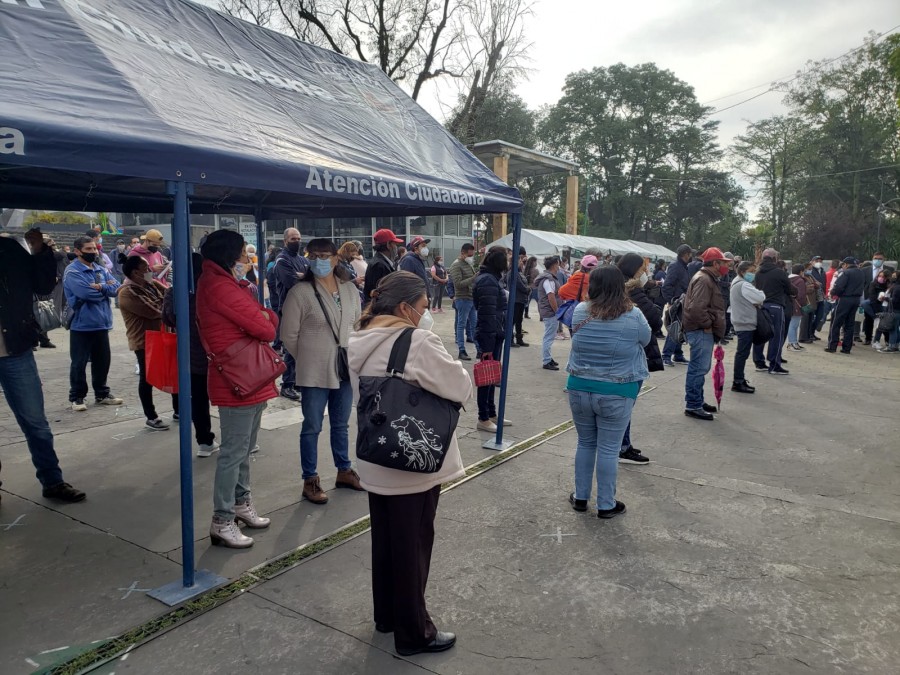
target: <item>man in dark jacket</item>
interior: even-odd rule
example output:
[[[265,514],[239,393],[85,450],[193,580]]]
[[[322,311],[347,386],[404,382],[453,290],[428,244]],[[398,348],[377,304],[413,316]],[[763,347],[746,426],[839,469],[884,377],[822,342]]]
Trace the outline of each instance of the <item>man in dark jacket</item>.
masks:
[[[530,299],[531,290],[524,275],[524,267],[527,256],[524,247],[520,247],[520,252],[517,269],[512,269],[512,260],[506,276],[506,289],[509,290],[514,282],[516,287],[515,302],[513,317],[514,330],[515,334],[511,347],[528,347],[523,338],[524,331],[522,325],[525,309]]]
[[[829,342],[824,351],[832,353],[836,352],[839,339],[841,340],[841,353],[850,354],[853,344],[854,320],[862,298],[866,284],[864,272],[859,268],[855,258],[848,257],[843,260],[843,271],[833,284],[831,291],[831,296],[838,298],[829,335]],[[843,326],[843,336],[839,335]]]
[[[823,261],[821,256],[816,255],[811,258],[813,266],[811,272],[812,277],[820,286],[821,291],[817,292],[819,300],[814,320],[809,320],[809,324],[808,332],[806,336],[807,340],[820,340],[815,334],[824,325],[825,319],[827,313],[828,305],[825,301],[827,288],[826,272],[823,266]]]
[[[371,301],[371,294],[377,287],[380,280],[397,269],[394,261],[398,250],[398,245],[403,241],[387,228],[376,231],[373,237],[375,254],[368,264],[366,270],[363,294],[365,304]]]
[[[281,319],[280,309],[283,305],[288,293],[298,281],[304,279],[309,271],[309,264],[307,258],[302,255],[301,244],[301,233],[295,228],[287,228],[283,233],[284,247],[275,259],[274,274],[276,283],[278,315]],[[294,401],[300,401],[300,395],[295,391],[296,373],[296,362],[292,355],[284,349],[283,354],[286,370],[282,377],[280,395]]]
[[[763,259],[756,272],[754,285],[767,295],[762,308],[769,313],[773,323],[774,335],[769,341],[765,358],[763,354],[763,345],[753,345],[753,357],[757,371],[766,371],[772,374],[787,375],[789,371],[782,367],[781,354],[784,339],[785,309],[792,306],[792,298],[798,293],[788,279],[787,273],[777,265],[778,252],[771,248],[763,251]]]
[[[31,256],[14,238],[0,237],[0,387],[25,437],[44,497],[66,502],[77,502],[85,499],[85,494],[64,481],[54,446],[54,439],[45,415],[43,393],[32,349],[38,341],[40,329],[33,315],[33,296],[51,293],[56,283],[56,262],[51,249],[44,244],[40,230],[34,229],[26,233],[25,238],[31,250]]]
[[[712,421],[717,407],[705,403],[703,390],[705,378],[711,367],[713,345],[724,338],[726,327],[724,302],[719,286],[719,279],[728,273],[728,261],[719,248],[711,247],[705,250],[702,256],[703,266],[691,280],[685,295],[683,317],[683,325],[686,339],[692,351],[685,382],[685,416]]]
[[[677,258],[667,269],[664,283],[661,290],[662,296],[666,304],[670,304],[686,292],[690,279],[688,273],[687,264],[693,254],[690,246],[686,244],[681,244],[676,251]],[[665,366],[672,366],[676,363],[687,363],[683,353],[682,346],[667,336],[662,353]]]

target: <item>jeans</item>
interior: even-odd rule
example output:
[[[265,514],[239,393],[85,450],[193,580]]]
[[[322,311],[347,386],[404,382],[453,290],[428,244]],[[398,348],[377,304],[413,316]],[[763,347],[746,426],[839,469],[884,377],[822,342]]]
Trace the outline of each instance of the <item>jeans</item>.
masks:
[[[91,364],[92,385],[96,399],[107,398],[110,394],[110,389],[107,384],[107,380],[111,362],[111,356],[109,338],[109,331],[104,330],[94,331],[74,331],[70,332],[70,384],[69,401],[73,402],[86,398],[88,391],[86,372],[88,360]]]
[[[852,350],[855,318],[860,304],[860,297],[844,297],[839,299],[835,309],[829,334],[829,349],[835,350],[840,339],[842,343],[842,351],[848,353]],[[840,336],[843,327],[843,337]]]
[[[753,330],[737,331],[737,350],[735,356],[733,368],[734,369],[733,378],[733,382],[738,383],[745,381],[745,365],[751,352],[753,344]]]
[[[558,322],[551,318],[547,318],[543,320],[543,326],[544,332],[542,340],[542,363],[545,365],[552,361],[552,356],[551,349],[557,334]]]
[[[236,501],[245,502],[250,493],[250,451],[256,445],[262,414],[266,407],[266,402],[254,405],[235,407],[219,406],[219,412],[222,437],[220,450],[217,461],[213,492],[214,514],[218,519],[234,520],[234,505]]]
[[[772,320],[774,333],[772,339],[768,341],[767,356],[769,363],[769,371],[781,366],[781,352],[785,333],[784,320],[784,309],[782,305],[768,302],[764,302],[763,308],[768,311]],[[753,359],[755,363],[764,365],[766,360],[763,356],[763,345],[755,345],[753,347]]]
[[[455,321],[456,341],[459,353],[466,352],[466,344],[465,340],[467,337],[474,340],[476,326],[477,314],[474,305],[474,301],[470,299],[460,299],[458,298],[454,300],[454,309],[456,310]],[[479,351],[478,346],[476,341],[476,350]]]
[[[433,287],[434,285],[431,304],[432,309],[442,309],[442,300],[444,295],[445,289],[445,284],[434,282]]]
[[[797,344],[799,340],[798,332],[803,316],[791,316],[788,331],[787,340],[788,344]]]
[[[667,335],[663,349],[662,355],[664,359],[671,359],[673,355],[674,355],[680,358],[684,358],[683,348],[681,344],[676,343],[669,335]]]
[[[578,438],[575,460],[575,499],[590,499],[592,488],[592,478],[596,474],[597,492],[597,509],[614,509],[620,441],[630,421],[634,400],[625,397],[569,390],[569,402]]]
[[[497,413],[495,403],[495,395],[496,385],[482,386],[477,388],[477,397],[478,417],[479,421],[485,421],[497,417]],[[492,355],[495,360],[499,361],[502,352],[503,338],[496,340],[494,349]]]
[[[0,386],[22,432],[25,436],[37,477],[43,487],[52,487],[64,481],[54,446],[54,439],[45,415],[43,390],[33,354],[30,350],[18,355],[0,358]]]
[[[686,338],[691,350],[691,355],[685,381],[685,407],[688,411],[702,408],[704,401],[704,396],[703,392],[705,379],[711,368],[712,354],[714,343],[713,333],[700,330],[686,332]]]
[[[322,429],[325,411],[327,405],[330,427],[330,442],[335,465],[338,470],[345,470],[351,468],[349,456],[349,421],[352,403],[352,390],[350,382],[341,382],[339,389],[331,389],[312,387],[300,387],[303,420],[300,435],[300,457],[303,480],[317,476],[318,437]]]

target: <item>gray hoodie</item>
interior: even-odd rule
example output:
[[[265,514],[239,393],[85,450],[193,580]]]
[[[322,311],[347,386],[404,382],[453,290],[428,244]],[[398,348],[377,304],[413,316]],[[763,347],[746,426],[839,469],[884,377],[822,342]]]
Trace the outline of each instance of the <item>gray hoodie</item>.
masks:
[[[762,304],[766,298],[766,294],[739,275],[731,282],[730,297],[731,320],[736,332],[755,330],[757,321],[756,307]]]

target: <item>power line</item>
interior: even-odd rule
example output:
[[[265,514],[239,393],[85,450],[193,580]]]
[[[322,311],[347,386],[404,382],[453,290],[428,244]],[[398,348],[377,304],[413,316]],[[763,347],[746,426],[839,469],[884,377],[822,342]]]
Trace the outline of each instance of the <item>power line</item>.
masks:
[[[854,53],[866,48],[871,43],[864,43],[836,57],[829,59],[818,64],[806,71],[798,72],[792,77],[782,81],[780,77],[777,85],[783,85],[795,81],[807,73],[819,70]],[[723,108],[718,108],[709,114],[714,115],[729,110],[761,97],[766,94],[778,91],[777,87],[768,82],[769,86],[767,90],[748,98]],[[729,95],[716,98],[701,104],[703,105],[728,98],[760,88],[767,84],[761,84]],[[899,24],[875,36],[872,44],[900,28]]]

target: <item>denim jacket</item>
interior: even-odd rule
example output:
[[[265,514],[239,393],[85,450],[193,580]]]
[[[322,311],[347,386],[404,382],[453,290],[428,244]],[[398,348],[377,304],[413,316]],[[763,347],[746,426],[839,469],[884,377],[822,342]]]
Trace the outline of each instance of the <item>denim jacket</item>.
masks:
[[[647,380],[649,375],[644,348],[651,340],[651,330],[645,317],[637,306],[614,320],[592,319],[579,326],[588,316],[589,302],[581,302],[574,310],[572,326],[577,329],[572,338],[572,346],[567,368],[568,372],[577,377],[608,382],[623,383]]]

